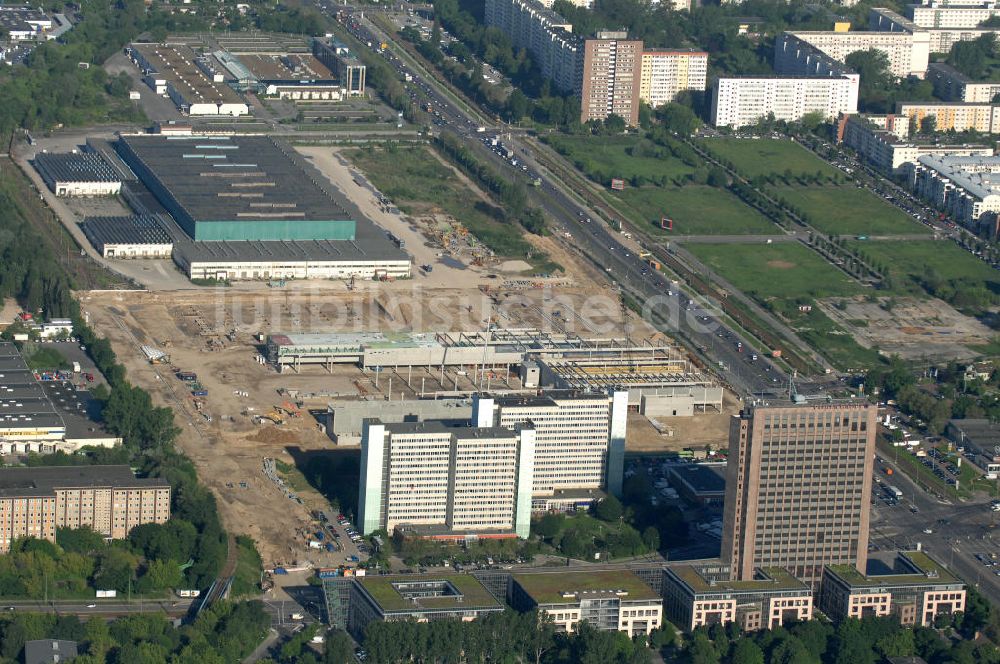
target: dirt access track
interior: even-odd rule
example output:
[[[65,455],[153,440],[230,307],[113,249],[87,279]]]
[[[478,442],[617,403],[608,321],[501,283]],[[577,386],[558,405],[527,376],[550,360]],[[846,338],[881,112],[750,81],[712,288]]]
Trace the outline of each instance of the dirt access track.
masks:
[[[277,374],[272,367],[258,363],[261,336],[276,332],[423,331],[481,331],[485,319],[507,327],[542,327],[558,332],[564,328],[585,336],[621,336],[620,312],[613,291],[593,288],[512,289],[485,294],[477,288],[425,288],[398,282],[392,284],[366,283],[349,292],[344,285],[325,282],[309,287],[303,283],[292,289],[213,289],[145,292],[133,291],[78,293],[83,311],[96,331],[110,340],[131,381],[151,392],[155,403],[173,408],[182,431],[177,444],[195,463],[202,481],[216,494],[225,526],[235,533],[250,535],[257,543],[266,564],[311,563],[324,566],[344,561],[335,554],[307,548],[311,509],[328,507],[314,490],[299,491],[303,504],[289,500],[263,472],[263,459],[268,456],[292,465],[310,452],[338,453],[309,410],[324,411],[331,398],[388,398],[386,379],[376,385],[373,375],[345,365],[329,373],[316,366],[300,373]],[[302,413],[281,426],[254,424],[254,416],[284,405],[286,388],[317,395],[303,403]],[[195,372],[209,396],[195,400],[171,368]],[[139,346],[151,345],[170,354],[170,364],[150,365]],[[634,317],[630,324],[633,340],[663,337]],[[468,376],[458,387],[471,389]]]

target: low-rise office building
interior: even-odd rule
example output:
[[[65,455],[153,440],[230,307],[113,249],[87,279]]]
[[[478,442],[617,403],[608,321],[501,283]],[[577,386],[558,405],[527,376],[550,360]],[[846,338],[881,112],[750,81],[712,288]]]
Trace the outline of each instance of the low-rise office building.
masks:
[[[642,60],[639,98],[654,108],[673,101],[681,91],[702,91],[706,89],[708,62],[708,52],[693,50],[647,50],[642,53]]]
[[[0,5],[0,31],[4,32],[9,40],[13,42],[40,38],[53,28],[53,20],[39,9],[26,5],[11,5]]]
[[[833,119],[844,113],[853,113],[857,111],[858,102],[859,78],[857,74],[847,74],[840,76],[742,77],[719,78],[713,88],[711,112],[712,126],[738,128],[755,124],[762,119],[772,116],[777,120],[795,122],[812,113],[818,113],[825,119]]]
[[[374,621],[386,622],[411,620],[421,622],[445,619],[469,622],[488,614],[503,611],[503,605],[474,576],[466,574],[447,574],[443,575],[379,576],[357,576],[325,584],[328,604],[334,594],[334,604],[342,604],[341,598],[346,594],[348,607],[340,612],[347,615],[347,630],[356,638],[362,638],[368,625]],[[343,584],[348,586],[347,593],[336,593]]]
[[[663,595],[667,618],[686,631],[691,631],[698,627],[734,623],[744,630],[773,629],[792,622],[810,620],[813,616],[813,594],[808,585],[792,576],[787,570],[780,568],[757,569],[753,579],[738,581],[729,580],[729,570],[721,566],[713,567],[707,566],[684,565],[667,567],[665,571]]]
[[[861,574],[854,566],[842,565],[828,566],[825,570],[818,604],[825,614],[834,620],[895,615],[903,625],[932,626],[936,617],[964,611],[966,598],[965,584],[923,551],[896,552],[886,556],[870,555],[867,574]]]
[[[590,626],[603,631],[622,631],[631,637],[652,632],[663,624],[663,604],[661,596],[631,571],[617,571],[549,572],[513,574],[511,589],[511,605],[522,612],[536,609],[552,619],[557,631],[571,633],[585,620]]]
[[[535,457],[535,433],[528,423],[516,430],[496,427],[450,427],[435,421],[385,424],[378,420],[367,420],[362,434],[361,477],[359,495],[359,524],[364,535],[383,529],[391,533],[397,530],[438,539],[459,539],[490,537],[529,537],[533,472]]]
[[[926,118],[934,118],[934,131],[939,132],[952,131],[956,132],[973,131],[984,133],[1000,133],[1000,106],[988,103],[940,102],[901,102],[897,104],[896,114],[909,120],[912,125],[919,129],[923,128]]]
[[[77,528],[88,526],[110,539],[124,539],[135,526],[146,523],[165,523],[170,517],[170,484],[159,478],[137,479],[128,466],[66,466],[62,467],[17,467],[0,469],[0,552],[7,552],[15,539],[29,537],[54,541],[58,527]]]
[[[908,140],[910,123],[908,118],[896,115],[849,114],[841,117],[838,126],[838,140],[857,152],[859,156],[886,175],[901,173],[915,165],[921,156],[990,156],[994,153],[992,147],[980,145],[957,145],[918,143]]]

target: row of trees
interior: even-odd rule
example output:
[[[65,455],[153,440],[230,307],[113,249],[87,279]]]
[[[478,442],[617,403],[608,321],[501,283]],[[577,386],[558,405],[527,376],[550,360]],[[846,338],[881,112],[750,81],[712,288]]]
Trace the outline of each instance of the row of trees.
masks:
[[[236,604],[221,601],[208,608],[191,624],[176,629],[164,614],[156,613],[135,614],[109,622],[99,616],[82,623],[76,616],[17,612],[0,618],[0,662],[21,662],[25,643],[30,640],[53,638],[77,641],[80,655],[72,661],[78,664],[161,664],[168,661],[174,664],[220,664],[239,661],[251,652],[262,639],[270,626],[270,618],[260,601]]]
[[[435,139],[435,146],[455,162],[481,185],[495,196],[501,205],[506,221],[519,224],[532,233],[540,235],[548,234],[544,217],[538,209],[528,205],[526,186],[502,176],[491,167],[479,160],[460,138],[448,132],[442,132]]]

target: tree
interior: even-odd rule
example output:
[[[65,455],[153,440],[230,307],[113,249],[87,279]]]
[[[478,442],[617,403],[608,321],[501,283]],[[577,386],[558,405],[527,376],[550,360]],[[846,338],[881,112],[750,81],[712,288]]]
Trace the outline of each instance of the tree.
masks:
[[[926,115],[920,122],[920,132],[926,134],[930,134],[935,132],[937,127],[937,120],[935,115]]]
[[[649,526],[642,531],[642,540],[649,550],[656,551],[660,549],[660,535],[658,530],[654,526]]]
[[[324,652],[324,664],[341,664],[345,662],[351,662],[354,656],[352,640],[348,634],[342,630],[337,629],[328,633],[326,639],[326,644]]]
[[[685,652],[686,658],[689,664],[719,664],[720,657],[712,643],[703,632],[696,632],[688,642]]]
[[[737,642],[730,659],[730,664],[764,664],[764,654],[760,647],[753,641],[748,638],[742,638]]]
[[[623,507],[619,499],[612,495],[608,495],[607,497],[598,502],[595,506],[595,515],[600,519],[607,522],[614,522],[620,520],[623,515]]]
[[[88,526],[78,528],[57,528],[56,539],[57,544],[66,551],[71,552],[87,554],[104,549],[106,545],[103,534],[97,532]]]
[[[566,516],[556,513],[548,512],[535,522],[534,529],[535,534],[547,539],[555,537],[561,531]]]
[[[729,182],[728,174],[726,172],[721,166],[713,166],[709,171],[707,183],[711,186],[719,188],[724,188],[728,186]]]
[[[528,99],[520,89],[515,88],[508,97],[506,105],[508,118],[513,122],[518,122],[528,114],[530,103]]]
[[[687,106],[674,102],[670,102],[657,108],[655,114],[667,130],[682,136],[689,136],[695,132],[702,123],[692,109]]]
[[[603,122],[604,129],[611,134],[619,134],[625,131],[626,127],[626,121],[619,115],[612,113],[605,118]]]

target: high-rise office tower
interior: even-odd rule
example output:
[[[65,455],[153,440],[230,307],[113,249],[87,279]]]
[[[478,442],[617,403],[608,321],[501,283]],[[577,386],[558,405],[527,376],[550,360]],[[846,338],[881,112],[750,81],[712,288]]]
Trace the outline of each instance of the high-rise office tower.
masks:
[[[529,537],[535,435],[529,424],[513,430],[504,428],[449,427],[438,421],[386,424],[375,418],[364,421],[359,499],[359,523],[365,535],[382,528],[391,533],[400,525],[424,535],[441,538],[452,538],[473,535],[497,537],[508,536]]]
[[[815,586],[822,576],[824,564],[851,564],[864,574],[867,557],[870,500],[877,415],[876,407],[862,400],[807,401],[799,397],[794,402],[750,404],[731,422],[722,547],[722,559],[730,565],[733,580],[751,580],[757,567],[784,567],[793,575]]]
[[[529,421],[536,432],[534,459],[533,492],[536,497],[549,496],[559,490],[601,490],[620,495],[622,486],[628,403],[628,392],[623,390],[608,394],[555,390],[538,397],[477,395],[474,402],[472,419],[474,426],[514,428]]]

